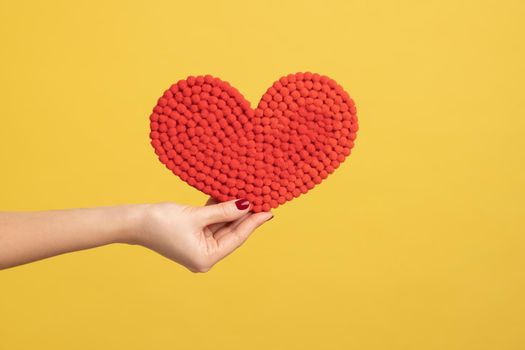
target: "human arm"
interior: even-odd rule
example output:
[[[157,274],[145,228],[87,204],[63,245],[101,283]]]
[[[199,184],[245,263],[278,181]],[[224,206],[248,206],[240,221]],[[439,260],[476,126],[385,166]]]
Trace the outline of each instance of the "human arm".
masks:
[[[0,269],[7,268],[61,254],[116,243],[138,244],[153,250],[182,265],[195,272],[204,272],[241,245],[256,228],[273,216],[270,212],[252,213],[246,199],[221,203],[209,201],[207,206],[196,207],[171,203],[146,204],[33,212],[0,212]]]

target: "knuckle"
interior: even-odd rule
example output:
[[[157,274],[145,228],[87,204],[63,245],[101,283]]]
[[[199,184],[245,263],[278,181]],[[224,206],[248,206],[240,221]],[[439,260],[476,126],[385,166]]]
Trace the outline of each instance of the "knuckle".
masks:
[[[185,206],[183,209],[183,214],[186,216],[190,217],[194,217],[199,214],[200,209],[199,207],[189,206]]]
[[[211,268],[206,266],[196,266],[191,268],[190,267],[190,271],[197,274],[198,273],[204,273],[208,272]]]
[[[219,206],[221,216],[225,218],[228,218],[232,216],[233,212],[231,205],[228,204],[230,203],[224,203]]]
[[[204,273],[208,272],[211,268],[207,266],[205,267],[201,267],[196,270],[197,272],[195,273]]]
[[[207,259],[202,259],[202,258],[193,262],[189,268],[190,271],[194,273],[205,273],[209,271],[211,269],[212,265]]]

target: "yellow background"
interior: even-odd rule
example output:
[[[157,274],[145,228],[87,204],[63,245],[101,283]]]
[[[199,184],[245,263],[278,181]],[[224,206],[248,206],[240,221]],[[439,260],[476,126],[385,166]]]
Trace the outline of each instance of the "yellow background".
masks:
[[[207,273],[198,276],[145,249],[118,245],[70,254],[0,272],[0,349],[499,349],[525,349],[525,199],[524,1],[323,1],[148,1],[140,2],[120,1],[2,1],[0,5],[0,119],[0,210],[36,210],[172,200],[199,206],[207,198],[180,181],[158,162],[148,142],[148,114],[161,93],[173,82],[192,74],[213,74],[233,83],[254,105],[269,85],[283,74],[308,70],[328,75],[344,86],[356,101],[361,126],[353,156],[315,191],[276,210],[276,218],[258,231],[241,249]]]

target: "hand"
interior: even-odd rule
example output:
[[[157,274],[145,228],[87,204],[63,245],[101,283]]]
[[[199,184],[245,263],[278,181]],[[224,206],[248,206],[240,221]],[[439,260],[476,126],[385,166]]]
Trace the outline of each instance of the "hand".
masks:
[[[149,205],[145,210],[142,222],[135,234],[132,243],[143,245],[186,267],[193,272],[206,272],[219,261],[239,247],[250,235],[255,229],[274,216],[271,212],[250,213],[250,203],[246,200],[234,200],[218,204],[211,197],[204,207],[195,207],[170,203],[162,203]]]

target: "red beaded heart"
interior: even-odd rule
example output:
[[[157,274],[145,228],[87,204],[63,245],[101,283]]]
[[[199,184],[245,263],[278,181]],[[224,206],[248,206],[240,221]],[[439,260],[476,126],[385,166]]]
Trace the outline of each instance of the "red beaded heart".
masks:
[[[193,187],[221,201],[239,198],[250,200],[254,212],[267,211],[305,193],[323,180],[339,166],[351,152],[358,128],[355,103],[339,84],[327,77],[307,72],[287,75],[275,82],[262,97],[256,109],[252,109],[249,102],[233,87],[226,82],[208,75],[195,77],[191,76],[172,85],[159,99],[150,117],[151,143],[161,162],[176,175]]]

